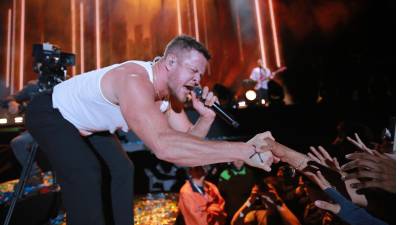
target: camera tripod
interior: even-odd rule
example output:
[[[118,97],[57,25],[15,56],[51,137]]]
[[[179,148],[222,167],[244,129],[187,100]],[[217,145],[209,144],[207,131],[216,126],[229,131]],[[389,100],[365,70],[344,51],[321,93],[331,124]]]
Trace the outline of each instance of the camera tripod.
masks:
[[[21,198],[26,182],[31,174],[32,168],[33,163],[36,156],[37,151],[38,147],[38,145],[36,142],[32,144],[30,152],[26,160],[26,162],[22,169],[21,175],[19,180],[14,191],[12,201],[8,210],[5,221],[3,225],[9,225],[16,204],[18,199]]]

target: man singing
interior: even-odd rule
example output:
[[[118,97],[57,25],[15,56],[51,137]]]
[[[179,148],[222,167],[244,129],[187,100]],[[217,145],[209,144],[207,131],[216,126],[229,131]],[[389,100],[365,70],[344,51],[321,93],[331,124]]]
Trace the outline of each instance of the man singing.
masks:
[[[100,160],[105,162],[111,176],[112,217],[115,224],[122,225],[133,224],[132,206],[133,196],[133,165],[115,137],[114,133],[118,128],[126,131],[130,129],[137,134],[159,159],[185,166],[194,166],[239,160],[243,160],[249,165],[269,170],[274,158],[264,140],[272,135],[268,132],[259,134],[246,143],[240,142],[208,141],[204,139],[215,117],[215,113],[208,107],[218,100],[205,86],[202,95],[204,102],[199,100],[192,89],[199,85],[206,68],[210,55],[204,46],[189,36],[177,36],[167,45],[163,56],[157,62],[130,61],[110,66],[76,76],[55,86],[52,94],[43,94],[36,97],[28,107],[27,122],[28,129],[46,154],[58,177],[67,214],[68,224],[79,225],[95,224],[100,225],[105,224],[101,191],[101,175]],[[201,115],[195,124],[190,123],[181,107],[177,107],[169,101],[185,102],[191,96],[193,107]]]

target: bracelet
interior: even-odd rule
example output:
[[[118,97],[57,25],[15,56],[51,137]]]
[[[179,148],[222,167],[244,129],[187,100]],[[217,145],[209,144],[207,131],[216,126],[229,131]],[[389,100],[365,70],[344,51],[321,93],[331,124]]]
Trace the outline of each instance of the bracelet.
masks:
[[[253,146],[254,153],[248,158],[250,159],[256,155],[258,155],[259,159],[260,159],[261,163],[263,163],[262,156],[261,158],[261,153],[259,152],[257,152],[256,147],[255,145],[251,145]]]

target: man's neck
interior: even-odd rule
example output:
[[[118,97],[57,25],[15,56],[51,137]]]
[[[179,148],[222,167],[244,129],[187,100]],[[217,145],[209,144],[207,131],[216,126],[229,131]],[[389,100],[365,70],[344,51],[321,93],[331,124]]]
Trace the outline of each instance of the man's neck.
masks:
[[[154,76],[153,80],[156,91],[158,91],[159,95],[160,98],[163,99],[167,98],[169,95],[169,90],[167,84],[167,76],[166,71],[164,66],[163,64],[164,62],[161,58],[161,60],[156,62],[152,67],[153,71],[153,76]]]
[[[204,178],[200,178],[200,179],[193,178],[192,180],[194,184],[198,186],[198,187],[202,187],[204,184]]]

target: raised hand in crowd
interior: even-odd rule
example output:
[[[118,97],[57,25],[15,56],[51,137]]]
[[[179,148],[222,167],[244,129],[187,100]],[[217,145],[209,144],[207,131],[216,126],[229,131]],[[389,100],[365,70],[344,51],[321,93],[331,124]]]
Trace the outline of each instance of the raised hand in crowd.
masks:
[[[274,186],[269,184],[268,185],[268,191],[260,194],[261,199],[267,209],[275,208],[278,212],[281,217],[284,224],[289,225],[300,225],[300,221],[298,219],[293,213],[286,205],[278,194]]]
[[[359,149],[370,154],[372,154],[372,153],[374,150],[366,146],[363,141],[362,141],[357,133],[355,133],[355,138],[356,138],[355,140],[348,136],[347,139],[350,142],[354,145]]]
[[[315,201],[315,205],[320,208],[331,212],[337,215],[343,220],[348,223],[352,225],[382,225],[387,224],[371,215],[365,210],[357,206],[348,200],[339,193],[325,178],[319,170],[314,174],[308,173],[308,177],[316,183],[335,203],[331,203],[326,201],[319,200]]]
[[[351,187],[356,189],[369,188],[379,188],[392,193],[396,193],[396,160],[387,155],[379,153],[376,151],[372,151],[372,153],[366,152],[358,153],[354,153],[346,155],[346,159],[353,160],[343,165],[341,168],[346,174],[344,177],[345,180],[354,179],[359,179],[359,183],[353,183]]]
[[[318,163],[334,170],[338,172],[341,172],[340,166],[338,160],[334,157],[333,159],[330,155],[322,146],[318,146],[318,151],[315,147],[311,146],[310,149],[312,151],[306,154],[314,161]]]
[[[356,189],[369,188],[375,187],[380,188],[386,191],[390,192],[395,193],[395,165],[396,163],[394,154],[387,154],[389,153],[382,154],[377,151],[367,147],[359,137],[357,133],[355,133],[356,140],[349,137],[346,138],[363,152],[359,153],[355,153],[346,155],[347,159],[351,160],[351,162],[344,164],[341,169],[346,173],[344,179],[347,180],[356,178],[360,179],[360,182],[352,184],[352,187]]]
[[[318,150],[314,147],[310,147],[311,150],[312,151],[306,154],[314,161],[317,162],[322,165],[332,169],[338,172],[343,176],[344,178],[345,174],[340,167],[340,166],[336,158],[332,158],[328,152],[322,146],[318,146]],[[353,185],[358,183],[361,182],[357,179],[353,178],[349,178],[344,181],[346,188],[346,190],[350,197],[353,203],[365,207],[368,203],[366,198],[365,195],[359,194],[356,191],[358,190],[353,188]]]

